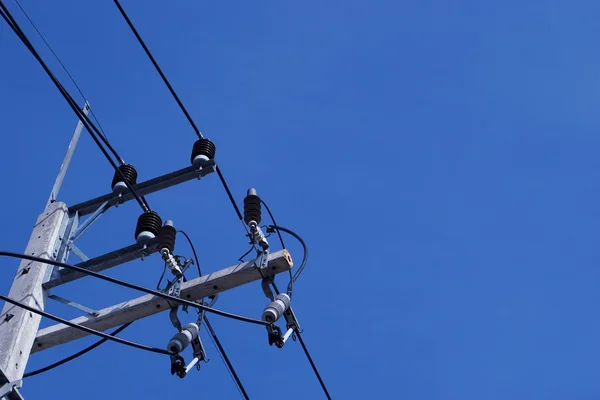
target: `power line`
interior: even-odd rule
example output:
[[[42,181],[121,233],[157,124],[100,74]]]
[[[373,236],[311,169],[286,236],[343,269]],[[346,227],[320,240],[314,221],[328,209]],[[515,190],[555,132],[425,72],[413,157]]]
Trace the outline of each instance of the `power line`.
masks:
[[[191,240],[187,233],[182,230],[178,230],[177,232],[183,234],[186,238],[192,250],[196,265],[197,265],[197,268],[199,276],[202,276],[200,265],[196,251],[192,241]]]
[[[22,303],[0,294],[0,300],[4,301],[34,313],[55,321],[100,337],[142,350],[160,354],[170,355],[171,353],[166,350],[152,347],[129,341],[82,325],[77,324],[62,318],[56,316]]]
[[[37,33],[61,66],[72,82],[82,97],[85,102],[89,99],[85,95],[80,87],[70,72],[41,32],[31,18],[19,1],[20,0],[14,0],[20,9],[32,26]],[[90,107],[90,111],[105,139],[108,140],[106,136],[105,132],[101,125],[99,120],[96,115],[93,108]],[[122,164],[125,161],[120,160]]]
[[[196,309],[204,310],[221,316],[241,321],[268,327],[269,323],[264,321],[231,313],[221,310],[199,304],[185,299],[179,298],[154,290],[143,287],[95,272],[78,266],[30,255],[4,251],[0,251],[0,256],[12,257],[13,258],[24,259],[44,264],[48,264],[74,270],[93,277],[115,284],[168,300],[186,305]]]
[[[45,367],[24,374],[23,378],[31,377],[48,371],[58,367],[67,363],[87,353],[108,341],[110,339],[104,338],[72,355],[56,362]],[[110,333],[111,336],[115,336],[122,331],[132,324],[134,322],[130,322],[123,325]]]
[[[0,0],[0,14],[11,28],[32,54],[43,68],[67,102],[83,124],[96,144],[100,149],[115,171],[120,177],[132,193],[142,209],[145,211],[150,211],[150,208],[145,199],[141,199],[107,152],[100,142],[96,134],[102,138],[99,131],[89,118],[79,107],[68,91],[64,88],[58,79],[54,75],[37,52],[29,40],[10,13],[2,1]],[[107,147],[112,148],[110,144],[106,141]],[[112,149],[115,154],[117,152]]]
[[[304,342],[302,338],[300,328],[299,330],[296,322],[296,326],[294,330],[295,335],[297,336],[300,342],[306,356],[309,361],[314,372],[319,381],[324,393],[329,400],[331,400],[331,397],[321,376]],[[279,294],[280,292],[277,286],[274,281],[271,281],[271,285],[272,285],[276,293]]]
[[[295,333],[298,338],[301,345],[303,349],[305,354],[311,365],[315,374],[316,375],[323,390],[326,396],[329,400],[331,400],[331,397],[325,384],[321,377],[321,376],[303,340],[300,332],[297,328],[295,332]]]
[[[220,356],[224,363],[225,363],[229,373],[234,381],[241,395],[247,400],[249,400],[248,395],[231,362],[219,340],[206,315],[204,315],[203,319],[208,329],[211,336],[211,339],[217,348]],[[195,247],[190,237],[183,231],[179,229],[178,233],[182,233],[186,238],[192,250],[195,261],[197,265],[198,269],[199,276],[202,276],[201,272],[199,260],[196,252]]]
[[[293,276],[291,269],[289,270],[288,270],[290,278],[287,291],[289,296],[292,297],[293,291],[293,285],[294,281]],[[269,215],[274,226],[277,227],[277,224],[273,215],[271,211],[266,202],[262,199],[261,198],[261,202],[265,207]],[[275,228],[279,238],[281,245],[283,249],[286,249],[282,236],[279,229]]]
[[[243,397],[247,400],[249,400],[249,397],[242,383],[226,353],[219,340],[210,323],[208,319],[205,314],[204,321],[211,335],[211,339],[219,351],[219,354],[226,365],[229,372],[232,378],[235,382],[238,389]]]
[[[149,58],[165,84],[174,98],[198,137],[198,138],[202,139],[203,135],[195,123],[173,88],[148,48],[130,19],[118,0],[114,0],[114,2],[130,28],[143,48]],[[220,169],[219,165],[216,166],[216,171],[222,184],[239,219],[243,221],[243,218],[239,208],[236,203],[225,179]]]
[[[122,7],[118,0],[114,0],[115,3],[121,14],[124,18],[140,44],[143,48],[152,63],[164,82],[168,88],[171,94],[176,101],[183,112],[199,138],[202,139],[203,135],[195,123],[173,88],[157,62],[143,40],[139,34],[137,30]]]
[[[303,248],[303,259],[300,266],[294,275],[292,281],[292,283],[296,281],[305,268],[308,260],[308,247],[305,241],[296,233],[291,230],[281,226],[274,225],[270,225],[271,228],[282,231],[289,234],[295,238],[299,241]]]

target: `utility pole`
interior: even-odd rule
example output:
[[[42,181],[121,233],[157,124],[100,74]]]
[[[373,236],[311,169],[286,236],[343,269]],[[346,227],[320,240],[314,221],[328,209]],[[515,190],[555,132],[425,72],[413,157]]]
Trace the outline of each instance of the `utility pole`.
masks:
[[[39,315],[7,303],[4,306],[0,315],[0,398],[17,399],[22,398],[18,392],[31,350],[41,319]],[[73,135],[57,177],[44,212],[38,217],[26,249],[26,254],[56,260],[61,243],[65,240],[64,235],[68,220],[68,208],[63,202],[56,202],[56,198],[60,189],[79,139],[83,124],[79,120]],[[42,284],[51,275],[51,265],[22,260],[18,269],[8,296],[30,306],[43,311],[48,297],[48,291],[42,288]],[[86,101],[83,111],[87,116],[90,108]],[[67,257],[66,252],[63,257]]]
[[[76,265],[90,271],[99,272],[139,258],[143,258],[160,251],[157,238],[133,244],[97,257],[89,258],[75,245],[75,241],[108,209],[133,199],[132,191],[116,191],[70,206],[56,200],[80,134],[83,123],[79,121],[52,190],[47,206],[36,222],[26,249],[26,254],[62,262],[66,262],[71,251],[83,261]],[[150,294],[97,311],[50,293],[51,289],[86,276],[82,273],[42,263],[23,260],[19,266],[8,297],[43,312],[47,300],[52,299],[79,309],[83,314],[71,322],[101,331],[164,311],[173,310],[173,306],[166,300]],[[41,316],[6,302],[0,314],[0,400],[24,400],[19,391],[30,354],[83,337],[86,333],[62,324],[53,325],[38,331]],[[268,279],[279,273],[289,271],[293,265],[291,257],[287,249],[269,254],[259,262],[251,261],[220,270],[182,283],[180,289],[180,298],[192,301],[196,301],[253,281]],[[139,196],[144,196],[190,180],[199,179],[215,171],[216,167],[214,160],[207,160],[132,186]],[[83,111],[87,114],[90,106],[86,103]]]

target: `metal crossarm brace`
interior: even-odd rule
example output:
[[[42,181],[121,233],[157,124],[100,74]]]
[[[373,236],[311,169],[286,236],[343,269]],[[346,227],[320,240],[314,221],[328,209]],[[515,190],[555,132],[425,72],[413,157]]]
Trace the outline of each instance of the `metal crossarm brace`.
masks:
[[[139,244],[135,244],[88,260],[75,265],[91,271],[98,272],[150,255],[157,251],[158,239],[153,239],[147,243],[145,247]],[[86,276],[85,274],[80,272],[62,268],[64,269],[55,269],[52,279],[42,285],[44,289],[50,289],[58,286]]]
[[[136,184],[132,187],[139,196],[144,196],[157,191],[194,179],[199,179],[215,171],[215,164],[213,159],[206,164],[200,167],[192,166]],[[120,194],[110,193],[69,207],[69,212],[72,213],[78,212],[80,217],[90,214],[97,210],[103,203],[107,202],[106,207],[117,205],[132,200],[134,197],[130,190]]]

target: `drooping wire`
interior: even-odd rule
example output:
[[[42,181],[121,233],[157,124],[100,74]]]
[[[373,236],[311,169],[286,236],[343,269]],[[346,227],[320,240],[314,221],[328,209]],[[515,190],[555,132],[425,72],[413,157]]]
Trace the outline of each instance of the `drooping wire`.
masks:
[[[85,95],[80,87],[70,72],[41,32],[40,31],[32,19],[18,0],[14,0],[24,15],[38,34],[47,47],[54,56],[58,62],[70,79],[82,97],[85,102],[89,99]],[[93,108],[90,107],[90,111],[100,130],[105,139],[108,140],[106,136],[105,132],[101,125],[99,120],[95,113]],[[124,164],[124,160],[120,159],[121,164]]]
[[[145,199],[141,199],[135,191],[132,186],[124,176],[101,143],[98,137],[102,138],[99,130],[91,121],[89,117],[82,111],[73,98],[51,71],[35,49],[14,18],[4,4],[2,0],[0,0],[0,15],[7,23],[36,59],[48,75],[64,98],[83,124],[90,135],[105,157],[109,162],[115,171],[124,182],[144,211],[150,211],[150,208]],[[110,143],[107,147],[111,148]]]
[[[265,207],[269,215],[278,235],[279,239],[283,249],[287,248],[286,247],[283,240],[282,236],[279,230],[279,229],[276,228],[277,227],[277,223],[271,211],[266,202],[262,199],[261,198],[261,202]]]
[[[249,400],[248,395],[231,362],[212,326],[209,321],[207,316],[203,314],[203,319],[208,329],[211,336],[211,339],[217,348],[221,358],[225,364],[241,395],[247,400]],[[198,268],[199,276],[202,276],[199,260],[193,243],[190,237],[183,230],[178,230],[178,233],[182,233],[186,238],[192,250],[195,262]],[[212,304],[217,300],[215,298],[211,304]]]
[[[48,371],[58,367],[67,363],[93,350],[108,341],[110,339],[104,338],[72,355],[54,363],[47,366],[24,374],[23,377],[28,378]],[[125,329],[133,323],[132,321],[121,326],[109,334],[113,337]]]
[[[186,232],[182,230],[178,230],[177,233],[179,233],[183,234],[186,238],[192,250],[194,258],[197,268],[199,277],[202,276],[201,269],[196,251],[192,241]]]
[[[199,129],[178,96],[147,46],[118,0],[113,0],[131,30],[142,47],[150,60],[159,74],[175,100],[184,114],[198,137],[199,139],[203,138],[203,134]],[[239,219],[243,220],[242,214],[232,194],[218,164],[216,167],[216,171],[222,184]]]
[[[149,294],[184,305],[187,305],[195,309],[199,309],[232,319],[264,326],[270,325],[267,322],[252,318],[238,315],[214,308],[205,306],[188,300],[176,297],[154,290],[143,287],[95,272],[81,267],[43,258],[30,255],[4,251],[0,251],[0,256],[10,257],[20,259],[24,259],[44,264],[48,264],[74,270],[93,277],[121,286]]]
[[[279,226],[275,225],[269,225],[269,228],[275,229],[275,230],[284,232],[289,234],[295,238],[299,241],[303,248],[303,258],[299,268],[298,269],[291,279],[288,285],[288,293],[292,293],[293,285],[305,268],[308,260],[308,248],[306,243],[299,235],[292,231],[284,227]]]
[[[139,349],[155,353],[170,355],[171,353],[166,350],[152,347],[129,341],[82,325],[77,324],[65,319],[56,316],[22,303],[0,294],[0,299],[6,302],[31,312],[63,324],[106,339]]]
[[[262,199],[261,198],[261,202],[265,207],[269,215],[277,233],[282,247],[284,249],[286,249],[282,236],[279,229],[277,229],[277,224],[273,215],[271,211],[266,202]],[[290,268],[288,271],[289,272],[290,280],[288,284],[287,292],[290,297],[291,298],[293,294],[293,285],[294,281],[292,271]]]

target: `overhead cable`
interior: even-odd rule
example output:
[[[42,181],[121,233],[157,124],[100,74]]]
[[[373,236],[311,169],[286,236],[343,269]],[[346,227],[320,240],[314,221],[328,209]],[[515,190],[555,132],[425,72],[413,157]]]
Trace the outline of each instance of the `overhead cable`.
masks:
[[[84,100],[85,101],[89,100],[87,96],[86,97],[81,88],[65,65],[59,57],[52,47],[38,28],[32,19],[18,0],[14,0],[20,9],[32,26],[37,33],[61,66],[72,82]],[[101,125],[99,120],[96,115],[93,108],[90,107],[90,112],[98,125],[103,137],[107,140],[105,132]],[[124,164],[125,162],[117,156],[121,164]]]
[[[267,326],[270,323],[256,319],[238,315],[221,310],[206,306],[184,299],[176,297],[154,290],[143,287],[98,273],[81,267],[30,255],[4,251],[0,251],[0,256],[10,257],[20,259],[24,259],[44,264],[48,264],[61,267],[68,269],[77,271],[90,276],[115,284],[168,300],[195,308],[203,310],[225,317],[241,321],[259,325]]]
[[[43,68],[67,102],[83,124],[90,135],[118,175],[122,178],[124,182],[144,211],[150,210],[148,203],[137,194],[130,183],[127,180],[114,161],[104,148],[97,136],[102,137],[99,130],[92,122],[88,116],[82,111],[73,98],[51,71],[38,53],[4,4],[2,0],[0,0],[0,15],[7,23],[36,59]]]
[[[114,0],[114,2],[133,33],[149,58],[173,97],[186,117],[196,134],[201,140],[204,137],[185,107],[168,80],[157,62],[135,27],[118,0]],[[238,206],[221,171],[220,167],[217,163],[216,167],[216,171],[222,184],[239,219],[243,219],[242,215]]]

